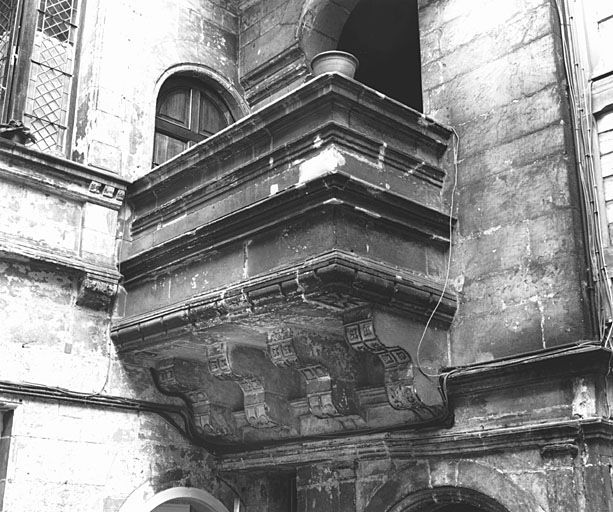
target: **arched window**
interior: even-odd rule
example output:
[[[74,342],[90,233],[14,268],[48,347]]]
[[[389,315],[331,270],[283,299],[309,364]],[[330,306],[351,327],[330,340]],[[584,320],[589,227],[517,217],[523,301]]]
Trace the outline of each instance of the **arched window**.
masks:
[[[228,107],[218,94],[212,89],[196,79],[184,77],[170,78],[162,87],[158,96],[156,112],[153,165],[158,165],[177,155],[189,147],[209,137],[232,123],[234,119]]]
[[[359,0],[345,24],[338,43],[338,49],[349,52],[356,56],[360,62],[355,79],[419,111],[423,111],[422,98],[421,67],[420,45],[417,0]]]

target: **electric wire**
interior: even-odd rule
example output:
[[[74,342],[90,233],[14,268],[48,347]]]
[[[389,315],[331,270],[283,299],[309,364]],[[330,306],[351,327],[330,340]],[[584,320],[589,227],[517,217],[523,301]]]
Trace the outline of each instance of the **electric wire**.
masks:
[[[429,317],[423,330],[416,349],[416,367],[424,376],[435,378],[441,377],[442,373],[432,374],[426,371],[421,363],[420,354],[421,348],[431,323],[442,302],[449,285],[453,251],[452,250],[453,244],[452,242],[454,219],[453,215],[455,207],[455,198],[457,190],[460,143],[460,138],[458,133],[455,128],[451,128],[453,135],[453,180],[450,199],[449,228],[449,237],[450,243],[447,257],[445,278],[443,288],[439,297]]]
[[[564,65],[572,120],[579,181],[584,209],[584,220],[589,272],[593,282],[593,289],[592,295],[598,332],[598,345],[612,350],[613,328],[613,292],[604,255],[604,248],[598,203],[598,188],[593,159],[594,149],[592,141],[594,122],[592,112],[591,91],[587,84],[584,68],[580,66],[576,53],[572,23],[567,20],[558,0],[551,0],[557,12],[561,28]],[[448,381],[452,376],[462,372],[513,366],[533,361],[542,356],[533,354],[515,358],[511,361],[485,363],[433,373],[426,371],[421,363],[420,352],[429,327],[442,301],[449,284],[453,243],[451,243],[448,254],[445,280],[442,292],[426,323],[418,344],[416,354],[416,367],[424,375],[431,378],[439,378],[439,388],[444,404],[448,404]],[[457,131],[453,128],[454,140],[454,171],[453,184],[450,202],[450,242],[453,234],[453,217],[458,177],[458,166],[460,139]],[[547,354],[551,355],[568,353],[587,345],[593,346],[595,342],[585,342],[567,348],[547,350]]]
[[[585,234],[589,267],[593,288],[591,295],[593,300],[599,337],[604,347],[611,348],[613,293],[605,259],[602,226],[598,204],[600,194],[595,169],[594,158],[593,131],[595,122],[593,114],[591,87],[577,50],[576,18],[573,14],[571,4],[566,1],[552,0],[561,29],[561,37],[568,94],[577,162],[578,175],[584,209]]]

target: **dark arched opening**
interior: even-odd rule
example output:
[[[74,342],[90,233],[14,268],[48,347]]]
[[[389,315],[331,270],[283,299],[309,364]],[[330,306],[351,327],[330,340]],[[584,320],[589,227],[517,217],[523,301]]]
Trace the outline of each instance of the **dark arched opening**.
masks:
[[[417,0],[361,0],[356,6],[347,20],[338,43],[338,49],[352,53],[359,59],[360,64],[355,79],[419,111],[423,110],[421,75],[421,64]]]

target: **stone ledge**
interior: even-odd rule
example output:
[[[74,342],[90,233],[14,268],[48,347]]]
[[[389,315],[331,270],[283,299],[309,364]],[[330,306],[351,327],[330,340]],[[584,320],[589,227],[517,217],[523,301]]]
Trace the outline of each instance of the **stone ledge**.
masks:
[[[613,436],[613,422],[604,419],[560,421],[517,427],[457,433],[451,429],[431,428],[413,429],[403,428],[369,435],[345,433],[342,439],[336,439],[332,445],[328,439],[309,439],[253,450],[229,450],[220,460],[221,471],[242,471],[265,470],[281,464],[291,465],[333,460],[341,461],[346,460],[356,461],[378,459],[414,460],[418,458],[437,457],[454,457],[465,458],[505,451],[537,450],[538,452],[554,443],[574,444],[580,435],[586,440],[610,440]]]
[[[361,169],[354,165],[344,173],[350,172],[352,177],[367,182],[370,177],[382,164],[381,158],[382,146],[381,142],[335,122],[328,122],[313,130],[307,131],[291,141],[254,159],[250,158],[240,163],[223,177],[214,175],[198,184],[188,184],[187,191],[179,190],[175,197],[154,208],[149,206],[141,207],[132,224],[132,233],[136,238],[148,230],[156,229],[181,217],[196,212],[208,202],[217,200],[232,193],[236,194],[251,183],[263,183],[267,178],[271,179],[271,161],[275,162],[275,169],[283,169],[283,178],[276,175],[272,181],[286,182],[285,187],[297,187],[304,184],[300,179],[297,162],[305,162],[313,151],[314,140],[322,148],[334,148],[345,158],[361,162]],[[385,147],[384,163],[386,172],[381,178],[396,193],[434,208],[440,207],[440,195],[446,172],[438,166],[424,161],[400,148]],[[205,157],[201,163],[203,169],[215,168],[221,156],[214,153]],[[265,200],[272,194],[262,186],[255,190],[259,195],[254,199]],[[130,200],[139,205],[142,197],[130,195]],[[247,200],[239,201],[239,205],[248,206]],[[383,184],[373,183],[374,187],[381,188]],[[291,165],[297,168],[290,172]],[[217,212],[218,217],[225,212]]]
[[[0,177],[39,189],[50,191],[59,196],[102,205],[118,211],[123,202],[128,184],[126,180],[114,174],[73,162],[63,158],[48,154],[0,139]]]
[[[185,230],[183,224],[177,223],[172,226],[178,233],[168,235],[169,240],[132,255],[121,262],[121,269],[127,284],[136,279],[141,279],[171,264],[175,266],[194,257],[213,251],[238,240],[244,240],[266,230],[285,225],[311,212],[334,208],[349,210],[352,216],[370,216],[384,227],[400,229],[431,245],[445,247],[449,244],[449,228],[451,220],[445,213],[429,208],[383,189],[362,182],[340,173],[336,173],[287,189],[282,192],[191,230]]]
[[[111,334],[120,352],[150,350],[156,346],[166,344],[174,331],[178,335],[234,318],[246,316],[256,316],[260,312],[265,313],[268,308],[280,306],[293,316],[289,308],[291,304],[303,305],[312,303],[314,309],[330,310],[332,316],[337,317],[348,307],[354,307],[371,303],[389,306],[424,318],[428,316],[443,293],[443,285],[429,278],[336,251],[301,264],[200,295],[196,295],[178,305],[150,312],[142,316],[121,319],[114,323]],[[455,313],[456,299],[448,289],[444,294],[434,317],[436,321],[449,326]]]
[[[115,267],[110,266],[96,265],[70,254],[63,255],[50,248],[46,249],[34,244],[26,244],[10,240],[0,234],[0,255],[3,259],[20,262],[34,262],[52,265],[60,268],[64,270],[90,275],[102,280],[108,280],[114,282],[118,282],[121,276]]]
[[[0,234],[0,259],[14,262],[35,264],[57,268],[66,273],[78,276],[78,291],[75,305],[95,310],[109,310],[119,290],[120,275],[116,268],[99,265],[95,265],[75,256],[67,255],[62,255],[55,251],[43,248],[35,244],[16,243],[7,239]]]
[[[471,396],[477,393],[516,388],[518,383],[518,376],[521,375],[521,385],[529,385],[541,382],[545,379],[560,378],[567,379],[585,374],[598,375],[605,375],[609,372],[610,350],[605,348],[597,341],[584,340],[573,344],[522,355],[501,360],[489,361],[467,367],[450,368],[449,381],[452,396]]]

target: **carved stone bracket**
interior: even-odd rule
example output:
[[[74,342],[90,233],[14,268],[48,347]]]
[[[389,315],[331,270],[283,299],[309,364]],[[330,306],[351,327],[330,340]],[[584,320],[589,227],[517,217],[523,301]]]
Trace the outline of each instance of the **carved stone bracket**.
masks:
[[[165,391],[183,394],[191,403],[196,427],[201,434],[205,436],[237,439],[237,430],[231,410],[222,403],[219,397],[212,397],[207,391],[216,391],[213,386],[207,385],[206,378],[206,369],[193,362],[173,359],[167,359],[159,363],[156,372],[160,387]]]
[[[555,458],[563,459],[567,457],[573,459],[579,454],[579,446],[575,440],[569,440],[565,442],[552,443],[542,446],[540,451],[542,458],[557,459]]]
[[[294,369],[300,373],[306,382],[307,402],[311,413],[318,418],[330,418],[342,416],[353,415],[357,413],[356,400],[354,396],[355,391],[353,387],[333,377],[327,367],[314,361],[313,358],[302,358],[298,355],[295,344],[295,332],[289,328],[282,328],[269,333],[267,341],[268,352],[273,364],[279,367]]]
[[[262,378],[247,374],[240,370],[235,369],[232,354],[232,345],[224,341],[218,341],[206,346],[209,369],[214,378],[236,382],[242,391],[244,398],[244,409],[246,420],[250,426],[259,429],[285,427],[289,425],[289,407],[286,399],[278,394],[269,392],[266,388]],[[254,360],[253,370],[259,366]]]
[[[118,283],[100,279],[90,274],[86,274],[80,279],[76,305],[96,310],[108,310],[118,292]]]
[[[344,317],[344,329],[346,342],[355,350],[361,352],[369,352],[377,356],[383,366],[384,372],[384,383],[388,400],[392,408],[400,410],[411,410],[419,414],[423,411],[430,412],[439,408],[440,404],[427,405],[420,397],[416,388],[415,375],[415,368],[411,356],[404,348],[397,346],[387,347],[379,338],[375,330],[375,323],[372,310],[368,308],[359,308],[347,312]]]

